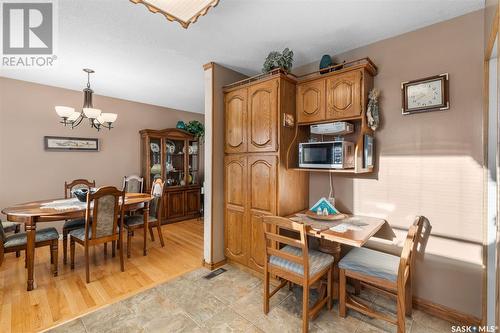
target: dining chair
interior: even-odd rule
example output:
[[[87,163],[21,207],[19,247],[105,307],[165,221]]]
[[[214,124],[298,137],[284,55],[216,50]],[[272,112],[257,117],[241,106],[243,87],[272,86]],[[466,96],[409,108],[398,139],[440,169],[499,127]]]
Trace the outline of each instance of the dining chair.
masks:
[[[119,243],[119,248],[121,271],[124,272],[123,248],[119,231],[123,224],[125,193],[112,186],[100,187],[96,192],[87,194],[87,202],[84,228],[73,230],[69,232],[70,241],[71,269],[74,269],[75,246],[76,242],[84,247],[85,255],[86,283],[90,283],[89,260],[89,247],[109,242],[112,242],[113,254],[114,257],[115,242]]]
[[[405,333],[405,315],[411,316],[412,306],[412,290],[411,281],[414,274],[414,260],[419,249],[419,244],[425,246],[422,234],[424,227],[430,232],[430,224],[427,219],[421,216],[416,216],[414,223],[410,226],[400,257],[367,248],[354,248],[339,261],[339,313],[340,317],[346,317],[348,308],[369,316],[389,322],[397,326],[397,333]],[[396,317],[384,313],[371,308],[360,299],[351,297],[346,291],[346,278],[355,280],[372,287],[381,292],[395,297],[397,302]]]
[[[263,221],[265,245],[264,282],[264,297],[263,310],[266,315],[269,311],[269,299],[283,287],[291,282],[303,286],[303,311],[302,315],[303,321],[303,332],[308,332],[308,327],[309,319],[315,317],[326,303],[330,310],[332,306],[332,291],[333,267],[334,257],[328,254],[313,250],[308,248],[308,244],[306,232],[307,227],[302,223],[292,221],[286,218],[275,216],[264,216]],[[310,309],[309,304],[310,289],[313,284],[320,283],[322,277],[327,277],[327,292],[325,297],[318,300]],[[270,280],[270,275],[276,276],[282,280],[280,284],[272,291],[269,290]],[[300,234],[300,238],[296,239],[279,233],[280,228]]]
[[[162,200],[163,194],[164,182],[160,179],[155,179],[151,188],[151,194],[153,198],[149,205],[149,215],[145,218],[143,214],[125,216],[124,221],[124,227],[127,231],[127,257],[130,258],[131,254],[131,240],[133,236],[134,230],[140,229],[144,229],[144,242],[143,255],[147,254],[146,242],[147,231],[148,229],[153,242],[154,238],[153,228],[156,227],[158,232],[158,237],[159,237],[161,246],[164,247],[164,241],[161,229]]]
[[[47,228],[36,230],[35,239],[35,248],[38,248],[46,246],[50,246],[50,251],[51,269],[54,276],[58,276],[58,244],[59,234],[55,228],[51,227],[52,228]],[[3,223],[0,223],[0,266],[2,265],[5,253],[16,252],[16,257],[19,251],[25,251],[27,247],[27,236],[25,232],[20,232],[10,235],[6,235],[3,227]]]
[[[5,232],[13,231],[15,234],[20,233],[21,224],[19,223],[8,221],[0,221],[0,225],[1,223],[5,234]],[[16,251],[16,257],[20,257],[20,251]]]
[[[82,228],[85,226],[85,219],[83,218],[78,219],[66,220],[64,224],[62,229],[63,233],[63,263],[66,264],[67,262],[67,241],[68,235],[70,231]],[[73,191],[79,189],[89,189],[95,187],[95,180],[91,181],[83,179],[77,179],[70,182],[65,182],[64,194],[66,199],[74,197]]]
[[[127,193],[142,193],[143,191],[143,184],[144,180],[143,178],[136,175],[131,175],[129,176],[125,176],[123,180],[123,190]]]

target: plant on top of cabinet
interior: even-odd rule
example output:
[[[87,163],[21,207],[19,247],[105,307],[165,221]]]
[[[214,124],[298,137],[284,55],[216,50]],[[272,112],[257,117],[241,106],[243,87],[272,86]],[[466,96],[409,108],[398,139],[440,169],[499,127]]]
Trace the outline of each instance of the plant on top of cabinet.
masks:
[[[293,52],[286,47],[282,52],[274,51],[270,52],[265,61],[263,65],[262,72],[267,73],[274,69],[280,68],[286,72],[290,72],[293,62]]]

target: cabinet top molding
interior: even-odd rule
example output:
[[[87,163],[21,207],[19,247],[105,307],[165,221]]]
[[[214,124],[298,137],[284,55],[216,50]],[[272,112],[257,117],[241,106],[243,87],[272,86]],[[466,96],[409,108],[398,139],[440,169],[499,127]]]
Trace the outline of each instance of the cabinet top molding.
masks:
[[[257,82],[262,82],[279,77],[286,79],[294,83],[300,83],[336,75],[353,70],[364,68],[373,76],[377,75],[378,69],[376,65],[372,62],[370,58],[367,57],[331,66],[327,68],[321,69],[322,72],[334,69],[330,72],[325,74],[320,74],[320,70],[305,74],[300,76],[297,76],[291,73],[287,73],[280,69],[275,69],[267,73],[260,74],[232,83],[223,87],[224,92],[229,92],[236,89],[253,84]],[[342,68],[335,70],[335,69],[340,67]]]

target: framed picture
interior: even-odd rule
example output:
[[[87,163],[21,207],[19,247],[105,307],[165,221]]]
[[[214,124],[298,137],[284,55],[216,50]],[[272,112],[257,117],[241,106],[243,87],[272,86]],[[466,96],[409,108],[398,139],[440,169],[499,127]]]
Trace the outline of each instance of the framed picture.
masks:
[[[45,150],[50,151],[99,151],[99,140],[96,138],[84,138],[66,137],[44,136],[44,142]]]
[[[363,167],[366,168],[373,168],[374,164],[373,158],[374,150],[374,137],[368,134],[364,134],[364,146],[363,163]]]
[[[403,82],[401,86],[402,92],[402,114],[405,115],[423,112],[434,111],[440,111],[449,109],[449,82],[448,73],[443,74],[407,82]]]

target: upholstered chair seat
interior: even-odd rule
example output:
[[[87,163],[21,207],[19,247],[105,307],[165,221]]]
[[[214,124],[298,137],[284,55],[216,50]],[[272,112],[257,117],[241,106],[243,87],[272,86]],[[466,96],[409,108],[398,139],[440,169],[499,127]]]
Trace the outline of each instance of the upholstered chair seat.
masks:
[[[69,235],[77,238],[80,240],[84,241],[85,239],[85,228],[79,228],[81,229],[77,229],[70,231]],[[91,228],[89,228],[88,233],[89,239],[93,238],[91,237],[92,232]]]
[[[366,248],[354,248],[340,260],[338,265],[340,269],[344,269],[355,272],[395,282],[397,281],[398,271],[400,261],[400,257]]]
[[[124,220],[124,224],[128,227],[139,225],[141,225],[144,223],[144,219],[143,215],[135,215],[131,216],[125,216]],[[155,222],[157,221],[156,217],[152,216],[149,216],[148,218],[148,222]]]
[[[44,247],[50,247],[50,261],[53,275],[57,277],[58,271],[58,244],[59,234],[54,227],[50,228],[36,230],[35,237],[35,248]],[[4,254],[14,252],[19,256],[20,251],[25,251],[27,248],[27,233],[15,233],[11,235],[6,234],[3,227],[5,223],[0,222],[0,267],[3,262]]]
[[[308,253],[309,261],[309,275],[313,276],[331,266],[334,261],[334,257],[328,254],[313,250],[309,249]],[[304,270],[303,265],[293,262],[277,256],[271,255],[269,259],[269,263],[275,266],[277,266],[287,271],[291,271],[298,274],[302,276],[304,275]],[[291,254],[295,256],[302,256],[302,249],[288,245],[280,249],[282,251]]]
[[[83,218],[81,219],[79,219],[69,220],[64,223],[63,228],[72,230],[78,228],[84,227],[85,223],[85,219]]]
[[[48,228],[37,230],[35,240],[36,243],[53,240],[58,240],[59,234],[55,228],[51,227],[52,228]],[[7,236],[4,242],[4,248],[10,248],[25,245],[27,244],[27,237],[26,233],[20,233]]]

